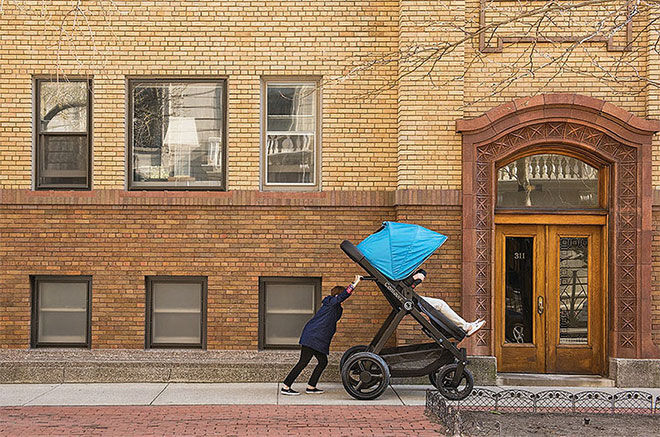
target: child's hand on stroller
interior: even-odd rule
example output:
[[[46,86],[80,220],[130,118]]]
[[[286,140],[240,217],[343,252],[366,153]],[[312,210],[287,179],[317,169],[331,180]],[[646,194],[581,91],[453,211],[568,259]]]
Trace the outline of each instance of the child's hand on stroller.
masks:
[[[362,276],[358,275],[356,275],[354,281],[352,285],[354,289],[357,286],[362,278]]]

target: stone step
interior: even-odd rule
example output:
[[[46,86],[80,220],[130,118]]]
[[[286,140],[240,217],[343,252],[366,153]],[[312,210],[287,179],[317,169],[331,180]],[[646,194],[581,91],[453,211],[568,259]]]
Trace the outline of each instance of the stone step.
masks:
[[[554,387],[564,386],[577,387],[615,387],[615,380],[596,375],[576,375],[554,374],[539,374],[517,373],[498,373],[496,380],[497,386],[531,386]]]

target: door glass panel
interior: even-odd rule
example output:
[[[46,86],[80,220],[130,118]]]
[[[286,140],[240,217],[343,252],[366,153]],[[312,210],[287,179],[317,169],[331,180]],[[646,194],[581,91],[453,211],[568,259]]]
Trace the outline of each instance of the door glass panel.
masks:
[[[559,287],[560,303],[560,344],[588,344],[588,237],[560,237],[560,283]]]
[[[533,338],[533,286],[533,259],[534,237],[506,237],[505,272],[505,343],[533,343]]]
[[[506,208],[538,208],[561,209],[582,209],[595,208],[599,207],[598,184],[599,172],[597,168],[575,158],[556,154],[541,154],[524,157],[516,160],[499,168],[497,174],[497,207]]]

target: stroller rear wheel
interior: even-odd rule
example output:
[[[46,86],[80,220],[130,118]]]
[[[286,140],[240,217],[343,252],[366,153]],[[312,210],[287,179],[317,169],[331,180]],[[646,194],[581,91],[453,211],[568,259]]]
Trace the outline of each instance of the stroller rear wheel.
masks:
[[[351,347],[345,351],[340,360],[340,369],[342,369],[345,363],[348,359],[348,358],[356,353],[363,352],[367,350],[368,346],[364,345],[359,345]]]
[[[390,378],[390,373],[389,368],[384,360],[376,354],[369,352],[358,352],[348,358],[341,370],[342,381],[345,389],[351,396],[359,400],[370,400],[375,399],[381,395],[386,389],[389,384]]]
[[[474,385],[474,381],[472,373],[466,368],[463,369],[463,373],[456,386],[453,381],[458,365],[456,364],[449,364],[442,367],[436,372],[429,375],[430,380],[443,396],[450,400],[461,400],[466,398],[471,392]]]

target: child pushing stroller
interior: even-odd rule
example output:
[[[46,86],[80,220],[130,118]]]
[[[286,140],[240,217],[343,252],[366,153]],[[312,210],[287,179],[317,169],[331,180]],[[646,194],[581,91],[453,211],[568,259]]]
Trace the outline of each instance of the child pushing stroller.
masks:
[[[331,293],[323,299],[321,308],[316,313],[307,323],[303,329],[300,339],[301,351],[299,360],[285,379],[279,393],[286,395],[293,396],[301,394],[292,388],[293,383],[310,361],[312,356],[316,358],[317,364],[311,376],[306,389],[307,394],[319,394],[324,392],[316,386],[318,381],[327,364],[327,357],[329,353],[329,347],[336,330],[336,325],[343,312],[342,302],[350,296],[361,280],[361,276],[356,275],[353,283],[345,289],[341,286],[336,286],[331,289]]]

